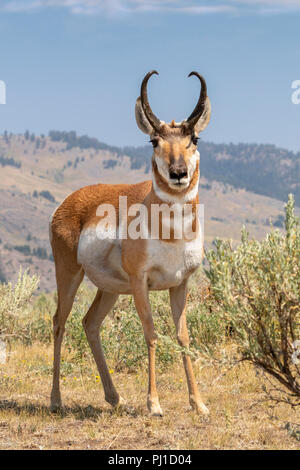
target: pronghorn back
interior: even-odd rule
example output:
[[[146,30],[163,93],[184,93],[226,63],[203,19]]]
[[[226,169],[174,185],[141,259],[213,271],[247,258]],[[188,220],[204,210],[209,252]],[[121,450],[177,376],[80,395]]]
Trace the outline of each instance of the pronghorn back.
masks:
[[[150,180],[145,182],[134,184],[119,184],[114,185],[104,184],[97,184],[84,187],[74,192],[65,199],[55,211],[50,220],[49,226],[50,238],[54,259],[59,256],[63,256],[66,260],[66,266],[71,258],[74,264],[77,264],[77,253],[79,240],[81,232],[90,225],[95,225],[100,218],[96,216],[96,212],[99,205],[108,203],[113,205],[116,209],[118,215],[119,195],[126,196],[132,204],[142,202],[150,191],[152,184]]]

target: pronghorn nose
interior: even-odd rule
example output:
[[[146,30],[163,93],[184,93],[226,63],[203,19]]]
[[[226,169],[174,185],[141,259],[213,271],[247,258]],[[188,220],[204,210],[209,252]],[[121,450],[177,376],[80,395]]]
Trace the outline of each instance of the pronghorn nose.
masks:
[[[184,169],[179,169],[175,170],[171,170],[169,173],[170,179],[175,179],[181,181],[179,180],[187,176],[187,171]]]

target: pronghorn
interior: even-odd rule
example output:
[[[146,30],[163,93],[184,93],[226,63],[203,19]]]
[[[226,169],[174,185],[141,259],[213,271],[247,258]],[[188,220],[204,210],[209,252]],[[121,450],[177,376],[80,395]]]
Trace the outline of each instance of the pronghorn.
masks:
[[[192,210],[190,219],[194,227],[199,224],[195,209],[198,202],[199,168],[200,155],[197,149],[198,134],[206,128],[210,119],[211,107],[204,78],[195,71],[189,74],[198,77],[201,83],[201,93],[195,108],[189,118],[179,123],[173,121],[169,124],[158,119],[151,110],[147,94],[148,79],[157,71],[148,72],[142,82],[140,97],[136,100],[135,114],[138,127],[150,137],[153,146],[152,167],[152,180],[136,184],[98,184],[81,188],[67,197],[54,213],[50,222],[50,236],[55,265],[58,296],[58,306],[53,320],[54,342],[53,384],[51,396],[51,407],[54,411],[62,405],[59,384],[61,345],[67,318],[71,310],[76,292],[85,274],[98,288],[94,301],[83,319],[83,326],[101,377],[106,401],[116,408],[125,402],[115,388],[106,363],[99,334],[101,324],[120,294],[132,294],[141,321],[148,350],[149,368],[149,379],[147,403],[150,414],[162,416],[156,387],[155,370],[155,350],[157,340],[148,295],[149,290],[169,289],[171,309],[176,328],[178,341],[183,348],[189,346],[189,340],[185,312],[188,278],[201,264],[203,256],[203,237],[200,230],[196,230],[193,239],[176,239],[173,235],[168,239],[163,239],[161,231],[163,223],[160,218],[159,236],[155,239],[147,238],[105,238],[97,235],[97,227],[102,218],[96,211],[101,204],[110,204],[118,211],[120,196],[127,197],[128,205],[139,204],[149,209],[154,205],[188,205]],[[209,413],[199,394],[194,376],[190,356],[182,352],[191,406],[199,413]],[[151,222],[147,217],[148,230]]]

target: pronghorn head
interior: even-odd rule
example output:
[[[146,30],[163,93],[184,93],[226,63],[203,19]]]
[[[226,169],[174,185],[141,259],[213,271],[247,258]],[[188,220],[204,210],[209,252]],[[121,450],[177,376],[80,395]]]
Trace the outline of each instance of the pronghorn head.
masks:
[[[197,149],[198,134],[205,129],[209,122],[211,113],[211,105],[207,93],[206,83],[203,77],[196,72],[191,72],[188,77],[195,75],[201,81],[201,91],[200,96],[195,108],[187,120],[180,122],[173,121],[169,124],[158,119],[153,113],[149,104],[147,93],[147,84],[150,77],[154,74],[158,74],[157,71],[151,71],[144,77],[141,87],[141,93],[136,102],[135,112],[137,124],[142,131],[150,136],[150,140],[153,146],[153,162],[154,170],[157,171],[160,177],[172,190],[181,191],[189,186],[195,171],[199,166],[199,153]]]

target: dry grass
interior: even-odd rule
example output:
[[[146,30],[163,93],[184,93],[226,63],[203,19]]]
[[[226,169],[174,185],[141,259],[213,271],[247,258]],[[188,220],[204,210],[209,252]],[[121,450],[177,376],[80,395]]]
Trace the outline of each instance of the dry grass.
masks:
[[[128,409],[121,411],[112,411],[109,405],[104,401],[102,387],[94,364],[86,364],[84,370],[77,367],[68,372],[70,358],[64,350],[62,392],[65,408],[61,413],[51,414],[48,407],[51,382],[52,349],[44,345],[36,344],[30,347],[19,346],[12,350],[9,362],[5,365],[0,365],[0,449],[224,449],[299,449],[299,441],[289,435],[285,426],[287,422],[298,423],[296,412],[282,405],[272,409],[267,403],[260,401],[263,397],[255,372],[250,365],[243,364],[223,374],[224,370],[209,366],[200,369],[195,365],[196,376],[204,399],[211,411],[210,419],[202,418],[189,409],[183,367],[178,367],[158,373],[158,386],[161,404],[165,413],[164,418],[150,418],[146,412],[147,370],[141,370],[133,374],[111,372],[119,391],[128,401]]]

